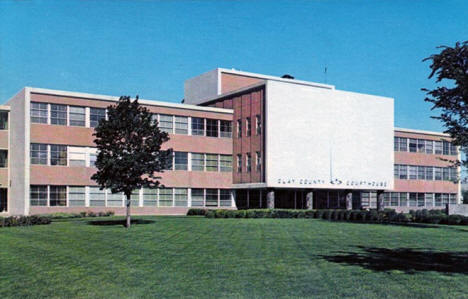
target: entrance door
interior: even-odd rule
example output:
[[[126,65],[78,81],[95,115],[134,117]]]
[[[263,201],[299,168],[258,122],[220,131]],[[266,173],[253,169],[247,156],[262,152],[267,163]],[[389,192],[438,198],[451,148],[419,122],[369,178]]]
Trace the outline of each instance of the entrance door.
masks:
[[[8,202],[7,195],[7,189],[3,188],[0,188],[0,212],[6,212],[8,207],[7,206]]]

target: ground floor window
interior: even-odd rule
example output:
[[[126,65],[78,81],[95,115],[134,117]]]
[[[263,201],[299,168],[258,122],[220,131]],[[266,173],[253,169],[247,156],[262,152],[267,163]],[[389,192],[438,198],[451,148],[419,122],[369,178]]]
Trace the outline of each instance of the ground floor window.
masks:
[[[105,190],[100,190],[99,187],[96,187],[92,186],[94,187],[89,187],[89,192],[90,206],[93,207],[105,206]]]
[[[206,206],[209,207],[213,207],[218,206],[218,189],[206,189]]]
[[[172,207],[173,205],[173,189],[171,188],[160,188],[159,191],[159,206],[162,207]]]
[[[143,191],[143,206],[156,206],[157,204],[157,189],[144,188]]]
[[[120,207],[124,206],[123,195],[122,193],[112,193],[111,190],[108,190],[107,193],[107,206],[112,207]]]
[[[73,207],[74,206],[85,206],[86,191],[85,187],[70,186],[68,192],[69,206]]]
[[[50,186],[50,206],[66,206],[67,204],[67,193],[66,186]]]
[[[48,187],[44,185],[34,185],[30,186],[30,202],[31,206],[47,206],[48,196]]]

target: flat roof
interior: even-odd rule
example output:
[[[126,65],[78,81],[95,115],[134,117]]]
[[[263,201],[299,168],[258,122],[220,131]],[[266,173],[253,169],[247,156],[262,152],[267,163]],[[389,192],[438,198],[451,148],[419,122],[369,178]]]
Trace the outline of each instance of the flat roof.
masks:
[[[0,110],[6,111],[10,111],[10,106],[2,105],[0,105]]]
[[[94,94],[79,92],[64,91],[62,90],[48,89],[32,87],[24,87],[32,93],[44,94],[61,96],[70,97],[83,98],[93,100],[99,100],[117,102],[119,99],[119,97],[113,96]],[[148,100],[139,98],[139,103],[146,105],[164,107],[181,109],[221,113],[232,114],[234,110],[229,109],[213,107],[209,107],[186,104],[161,101]]]
[[[450,135],[442,132],[429,131],[423,130],[412,129],[396,127],[395,126],[394,131],[395,131],[411,133],[423,134],[428,135],[433,135],[446,137],[450,137]]]

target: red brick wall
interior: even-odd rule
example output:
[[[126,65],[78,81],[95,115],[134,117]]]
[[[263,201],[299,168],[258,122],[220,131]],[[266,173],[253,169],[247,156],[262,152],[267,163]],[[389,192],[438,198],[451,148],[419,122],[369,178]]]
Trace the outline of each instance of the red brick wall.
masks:
[[[257,78],[249,77],[241,75],[222,73],[221,76],[221,92],[222,94],[240,89],[260,82],[265,81],[264,80]]]

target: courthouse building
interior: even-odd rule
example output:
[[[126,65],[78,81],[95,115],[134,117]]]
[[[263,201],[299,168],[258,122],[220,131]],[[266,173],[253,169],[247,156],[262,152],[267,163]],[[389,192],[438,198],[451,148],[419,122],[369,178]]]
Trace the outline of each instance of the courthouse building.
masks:
[[[161,174],[164,188],[135,190],[132,196],[132,214],[183,214],[191,207],[224,208],[347,208],[376,208],[378,197],[382,197],[384,206],[398,210],[443,208],[447,204],[461,203],[460,185],[457,181],[459,169],[451,167],[450,160],[459,159],[460,154],[447,135],[442,133],[398,128],[394,127],[393,98],[337,90],[334,86],[310,82],[225,69],[216,69],[185,81],[185,103],[140,100],[154,115],[161,129],[169,133],[170,139],[164,147],[174,149],[172,168]],[[99,120],[106,117],[106,107],[115,103],[118,97],[26,87],[0,107],[0,214],[10,215],[113,210],[119,214],[124,213],[124,196],[99,189],[90,177],[95,171],[96,150],[92,134]]]

